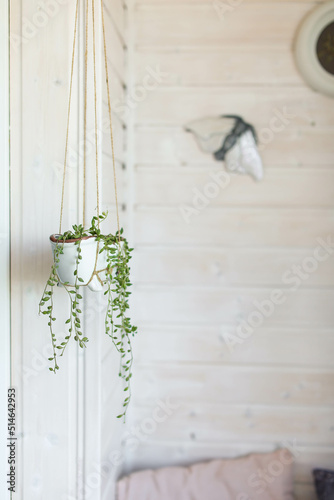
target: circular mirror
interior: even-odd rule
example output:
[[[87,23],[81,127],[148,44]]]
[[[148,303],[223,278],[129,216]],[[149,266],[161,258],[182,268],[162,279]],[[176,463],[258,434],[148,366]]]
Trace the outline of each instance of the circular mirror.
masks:
[[[295,45],[295,57],[297,66],[301,74],[309,86],[315,90],[329,96],[334,97],[334,1],[328,1],[318,7],[309,14],[303,22],[297,34]]]

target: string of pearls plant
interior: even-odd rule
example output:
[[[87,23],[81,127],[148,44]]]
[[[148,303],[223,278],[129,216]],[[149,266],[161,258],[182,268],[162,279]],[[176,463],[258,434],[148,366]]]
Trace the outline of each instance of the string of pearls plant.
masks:
[[[51,338],[53,353],[49,360],[53,365],[48,369],[56,374],[59,369],[57,357],[62,356],[72,336],[81,348],[86,348],[88,339],[82,332],[82,287],[90,284],[93,277],[98,279],[106,297],[105,332],[111,339],[120,356],[120,364],[119,375],[124,381],[126,394],[123,404],[123,412],[117,418],[125,417],[131,396],[130,382],[132,375],[133,354],[132,353],[131,338],[137,331],[137,327],[133,326],[127,314],[129,308],[128,299],[131,293],[130,270],[129,263],[133,249],[129,247],[127,240],[122,236],[123,228],[114,235],[110,234],[103,235],[98,224],[106,219],[108,213],[104,212],[100,215],[93,217],[90,228],[86,229],[81,225],[73,225],[72,229],[60,235],[55,235],[54,253],[54,261],[39,306],[39,313],[48,316],[48,322]],[[67,333],[63,342],[58,340],[53,328],[56,317],[54,310],[54,288],[60,284],[68,294],[70,305],[68,318],[65,322]],[[88,280],[81,276],[81,272],[83,257],[83,246],[87,240],[91,240],[96,249],[96,258],[92,276]],[[71,278],[63,282],[60,277],[61,262],[67,258],[67,249],[70,244],[75,246]],[[104,264],[104,268],[97,272],[97,264],[101,259]]]

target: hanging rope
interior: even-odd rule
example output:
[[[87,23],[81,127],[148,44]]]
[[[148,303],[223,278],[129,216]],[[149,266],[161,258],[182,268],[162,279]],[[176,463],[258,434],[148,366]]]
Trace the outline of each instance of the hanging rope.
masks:
[[[68,145],[69,129],[70,116],[71,106],[71,101],[73,82],[74,65],[74,61],[76,41],[77,28],[78,16],[79,0],[77,0],[76,6],[75,21],[73,43],[72,57],[70,82],[69,101],[68,107],[67,126],[66,138],[65,149],[65,154],[63,174],[62,191],[61,202],[60,219],[59,230],[59,234],[61,234],[61,230],[63,213],[64,200],[65,182],[67,162]]]
[[[84,151],[83,174],[83,225],[85,228],[86,216],[86,182],[87,160],[87,124],[88,78],[88,49],[89,15],[89,0],[86,0],[85,7],[85,47],[84,70]],[[108,111],[110,127],[110,140],[112,153],[113,169],[116,209],[118,236],[118,240],[119,246],[121,241],[118,203],[117,184],[113,132],[112,124],[110,90],[109,82],[105,24],[104,15],[104,7],[103,0],[101,0],[101,11],[104,53],[104,57],[108,103]],[[97,196],[97,220],[98,228],[100,228],[100,221],[99,217],[100,213],[99,178],[98,143],[97,89],[96,60],[96,36],[95,13],[95,0],[91,0],[92,4],[92,25],[93,59],[94,91],[95,143],[96,184]],[[64,204],[65,185],[68,153],[69,129],[71,109],[71,103],[73,86],[74,66],[76,43],[78,24],[79,0],[77,0],[76,4],[73,43],[70,82],[65,149],[60,215],[59,234],[61,234],[62,223]],[[104,284],[99,275],[102,272],[106,272],[108,268],[97,270],[97,266],[99,254],[99,242],[97,242],[96,258],[93,272],[89,280],[84,286],[90,284],[95,275],[102,286]]]
[[[88,72],[88,43],[89,9],[89,0],[86,0],[85,18],[85,42],[84,81],[84,151],[83,174],[83,225],[85,228],[86,216],[86,182],[87,160],[87,114]],[[121,242],[118,201],[116,168],[113,133],[111,107],[110,91],[106,40],[106,36],[103,0],[101,0],[101,11],[104,53],[104,57],[106,80],[108,103],[108,110],[110,129],[110,140],[112,155],[114,184],[118,237],[118,241]],[[74,32],[69,95],[65,152],[62,187],[59,232],[61,234],[62,223],[64,204],[65,185],[68,153],[69,127],[71,110],[71,104],[73,84],[74,66],[76,43],[78,20],[79,0],[77,0],[76,6]],[[97,215],[100,215],[99,176],[98,151],[97,106],[97,88],[96,65],[96,40],[95,9],[95,0],[92,0],[92,29],[93,51],[94,94],[95,141],[96,186],[97,194]],[[98,227],[100,227],[100,221],[98,217]]]
[[[85,24],[85,67],[84,84],[85,88],[84,103],[84,154],[83,177],[83,225],[85,228],[86,222],[86,154],[87,148],[86,144],[87,128],[87,91],[88,69],[87,71],[88,65],[88,28],[89,0],[86,1]]]
[[[103,0],[101,0],[101,7],[102,25],[104,48],[104,53],[105,67],[106,79],[108,102],[108,110],[110,126],[110,135],[112,155],[113,166],[114,184],[115,193],[116,213],[117,218],[118,240],[120,244],[120,238],[121,238],[120,234],[119,211],[118,206],[117,185],[116,172],[115,159],[114,148],[113,131],[111,113],[111,109],[110,90],[109,86],[108,65],[106,43],[105,25],[104,18],[104,9]]]
[[[98,216],[97,221],[97,226],[100,227],[100,217],[99,219],[100,211],[100,204],[99,181],[99,158],[97,142],[97,108],[96,85],[96,66],[95,43],[95,0],[92,0],[92,9],[93,31],[93,50],[94,72],[94,104],[95,126],[95,154],[96,176],[96,191],[97,213]]]

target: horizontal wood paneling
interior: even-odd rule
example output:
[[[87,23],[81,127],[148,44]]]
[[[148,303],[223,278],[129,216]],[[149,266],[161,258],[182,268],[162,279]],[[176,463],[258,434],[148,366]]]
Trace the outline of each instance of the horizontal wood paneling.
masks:
[[[138,105],[135,111],[136,124],[176,125],[183,126],[192,120],[207,116],[215,116],[221,114],[234,114],[241,115],[247,121],[254,124],[259,134],[260,142],[263,135],[262,128],[268,128],[275,118],[275,123],[281,130],[275,134],[279,135],[285,127],[314,125],[321,126],[334,126],[334,115],[328,113],[329,99],[306,88],[299,89],[291,87],[287,93],[286,89],[267,87],[262,88],[250,86],[246,89],[238,86],[231,86],[222,90],[214,88],[209,91],[205,88],[201,89],[194,89],[190,92],[188,88],[163,89],[157,88],[154,92],[148,93],[146,99]],[[282,117],[276,120],[277,115]]]
[[[291,407],[295,409],[299,406],[314,407],[314,411],[321,406],[334,406],[333,386],[334,380],[334,370],[301,369],[273,367],[234,367],[228,366],[220,367],[214,366],[169,364],[157,366],[152,363],[146,365],[136,366],[135,375],[133,379],[133,399],[136,405],[141,404],[153,404],[159,398],[169,398],[177,404],[194,404],[200,407],[211,403],[229,405],[269,405]]]
[[[11,34],[18,44],[11,46],[11,79],[10,83],[11,115],[11,245],[12,285],[11,289],[13,312],[12,333],[12,385],[16,388],[17,436],[15,496],[22,499],[26,498],[57,500],[66,492],[76,488],[78,449],[77,414],[77,352],[73,345],[68,348],[57,377],[50,373],[48,358],[51,354],[51,341],[45,316],[38,317],[38,304],[48,277],[52,260],[49,235],[58,231],[59,223],[61,183],[55,161],[63,162],[68,102],[75,7],[73,2],[50,5],[51,15],[46,14],[37,0],[19,0],[10,4]],[[65,192],[63,230],[77,221],[77,172],[69,166]],[[77,150],[78,128],[78,96],[77,65],[75,63],[71,123],[70,148]],[[54,293],[58,301],[57,317],[62,321],[62,311],[68,311],[68,299],[59,290]],[[53,330],[58,334],[61,328],[57,321]]]
[[[135,251],[132,263],[132,270],[135,282],[139,284],[152,283],[150,284],[209,286],[278,286],[283,287],[292,283],[283,283],[282,278],[290,269],[289,279],[296,271],[295,266],[305,266],[306,271],[309,259],[314,254],[312,249],[299,250],[289,249],[285,251],[281,249],[239,249],[216,249],[204,248],[199,251],[190,247],[176,249],[171,246],[167,248],[141,248]],[[319,264],[315,272],[301,273],[304,278],[297,280],[301,287],[334,286],[334,255]]]
[[[310,9],[311,4],[300,2],[293,2],[285,4],[283,9],[280,2],[262,2],[252,3],[246,2],[241,4],[223,20],[219,15],[213,4],[205,5],[194,5],[172,4],[152,5],[138,7],[136,13],[136,41],[138,45],[161,46],[183,46],[200,45],[201,47],[214,44],[221,45],[240,43],[256,45],[271,45],[285,47],[288,51],[290,47],[290,41],[294,34],[297,25]]]
[[[120,162],[124,162],[125,158],[126,134],[126,128],[119,119],[117,115],[113,115],[112,118],[112,129],[113,133],[114,147],[115,159]],[[112,151],[111,149],[110,134],[109,120],[106,109],[104,109],[104,121],[102,124],[102,144],[101,148],[104,155],[111,157]]]
[[[109,15],[105,15],[106,29],[106,41],[108,58],[109,62],[114,69],[117,73],[120,79],[124,82],[125,80],[125,46],[113,21],[111,19]],[[102,52],[105,48],[101,42],[101,58],[102,56]]]
[[[184,405],[133,450],[128,449],[125,470],[193,462],[203,459],[274,449],[288,439],[300,441],[304,446],[295,463],[296,493],[298,500],[316,500],[310,470],[316,466],[332,466],[334,458],[333,425],[333,316],[332,312],[334,264],[332,256],[298,282],[298,291],[291,292],[292,283],[282,279],[283,274],[306,264],[318,244],[317,237],[328,238],[334,227],[333,211],[334,119],[329,112],[330,100],[309,89],[297,72],[292,49],[297,28],[304,17],[318,3],[305,0],[263,1],[245,0],[221,16],[217,4],[229,7],[231,3],[202,0],[137,0],[135,4],[135,52],[133,85],[141,85],[148,67],[158,67],[162,73],[159,85],[134,108],[135,135],[133,197],[134,209],[133,218],[135,253],[132,266],[135,286],[132,304],[142,337],[134,343],[136,364],[133,386],[133,429],[153,412],[157,399],[170,397]],[[202,153],[192,135],[183,130],[190,120],[227,113],[239,114],[256,127],[265,171],[264,181],[257,184],[247,177],[233,177],[228,187],[221,190],[186,221],[179,209],[195,203],[193,188],[206,189],[212,172],[222,172],[210,154]],[[264,301],[275,287],[283,290],[287,298],[250,336],[231,351],[226,344],[225,333],[235,334],[237,326],[255,309],[254,300]]]
[[[272,166],[279,165],[285,168],[290,166],[310,166],[315,167],[324,165],[334,167],[334,128],[298,127],[292,122],[285,129],[278,133],[272,135],[272,140],[267,143],[261,142],[261,156],[263,160],[265,169]],[[136,134],[136,160],[138,164],[153,164],[157,169],[166,164],[182,166],[193,165],[204,165],[208,167],[217,167],[217,163],[210,154],[202,153],[192,135],[177,127],[143,127],[137,127]],[[216,110],[214,114],[216,116],[222,110]],[[250,122],[254,122],[253,116]]]
[[[189,218],[189,225],[184,218],[179,208],[153,209],[146,209],[138,210],[135,216],[135,243],[149,245],[165,244],[170,246],[185,245],[203,246],[212,245],[220,245],[230,247],[252,247],[273,246],[316,247],[318,237],[326,238],[333,232],[334,215],[332,210],[269,209],[235,209],[206,207],[206,208]]]
[[[108,68],[109,82],[111,102],[112,103],[119,100],[124,101],[125,99],[125,84],[123,80],[117,72],[112,64],[108,63]],[[101,69],[102,76],[101,81],[101,88],[103,99],[103,103],[107,106],[108,101],[107,98],[107,87],[105,81],[105,65]]]
[[[181,403],[178,409],[173,410],[165,421],[156,426],[155,432],[151,435],[151,440],[181,442],[189,440],[208,443],[227,442],[234,442],[238,440],[258,442],[272,442],[273,439],[279,442],[292,442],[296,440],[300,446],[312,445],[334,446],[334,409],[322,409],[316,408],[309,410],[301,409],[294,409],[294,419],[291,418],[291,408],[267,408],[247,406],[220,406],[218,399],[217,404],[205,405],[195,403],[191,405]],[[135,416],[134,422],[137,427],[147,418],[151,416],[155,407],[148,406],[135,407]]]
[[[262,86],[267,85],[302,86],[303,83],[290,52],[285,49],[260,46],[255,48],[250,46],[228,47],[224,45],[219,48],[185,50],[181,51],[161,48],[159,52],[152,49],[143,49],[139,51],[136,60],[136,75],[137,83],[141,82],[147,66],[158,66],[163,73],[162,84],[166,86],[221,86],[233,84]]]
[[[126,27],[125,8],[123,0],[113,0],[112,4],[107,3],[109,2],[104,1],[104,6],[106,15],[105,16],[105,21],[108,21],[116,27],[119,34],[123,43],[126,44],[126,32],[125,34]]]
[[[206,168],[196,169],[171,167],[163,169],[153,168],[142,168],[137,172],[136,181],[136,203],[141,204],[159,206],[177,206],[184,204],[192,204],[194,199],[197,199],[198,192],[202,193],[212,206],[224,207],[229,206],[277,206],[326,207],[334,207],[334,169],[324,169],[318,168],[301,170],[297,168],[284,169],[278,168],[267,169],[265,181],[256,183],[248,176],[242,176],[230,173],[221,168],[210,169]],[[170,178],[174,178],[176,182],[171,183]]]
[[[108,206],[115,205],[116,201],[115,199],[114,176],[113,163],[111,158],[105,156],[103,159],[103,168],[102,172],[103,180],[102,188],[103,198],[103,205]],[[118,201],[120,205],[125,204],[127,200],[126,192],[127,186],[126,179],[124,173],[123,165],[117,161],[115,165],[117,184],[117,193]]]
[[[236,344],[231,350],[224,339],[224,334],[235,335],[237,329],[229,325],[222,325],[211,326],[207,325],[199,326],[195,324],[187,326],[138,323],[142,338],[135,342],[135,349],[136,359],[142,363],[151,361],[168,363],[172,362],[183,363],[216,364],[221,365],[232,364],[267,365],[323,367],[331,367],[334,344],[332,329],[322,330],[318,328],[312,329],[307,327],[300,329],[291,327],[271,328],[264,325],[255,329],[253,335],[244,340],[240,338],[240,344]]]
[[[132,298],[136,311],[136,319],[143,322],[166,323],[197,324],[205,326],[209,325],[226,324],[236,325],[241,321],[247,319],[250,313],[258,309],[254,304],[254,300],[261,303],[269,300],[272,289],[259,290],[243,289],[220,289],[208,288],[198,289],[153,287],[141,288],[137,287],[137,294]],[[282,304],[274,306],[267,305],[268,314],[264,312],[263,324],[268,327],[288,326],[325,328],[334,326],[334,310],[332,306],[334,298],[334,290],[299,290],[295,292],[288,290],[282,292],[286,299]]]

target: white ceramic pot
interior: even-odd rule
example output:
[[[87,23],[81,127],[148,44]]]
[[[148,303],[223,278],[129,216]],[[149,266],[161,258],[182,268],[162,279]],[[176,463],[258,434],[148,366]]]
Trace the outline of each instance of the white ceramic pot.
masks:
[[[103,288],[96,275],[91,280],[95,267],[96,255],[98,242],[95,237],[86,237],[82,239],[80,247],[82,258],[79,263],[78,268],[78,277],[82,278],[84,282],[78,282],[80,286],[87,285],[92,291],[102,291]],[[76,240],[69,240],[64,243],[60,243],[63,247],[63,253],[59,255],[59,263],[57,273],[60,280],[63,283],[67,282],[71,286],[75,286],[75,279],[74,272],[76,268],[77,250]],[[96,271],[101,271],[106,268],[106,261],[105,254],[104,252],[98,256]],[[54,257],[57,244],[57,239],[58,235],[51,235],[50,239],[53,255]],[[105,276],[102,271],[99,276],[103,280]],[[99,248],[101,248],[102,243],[100,242]]]

